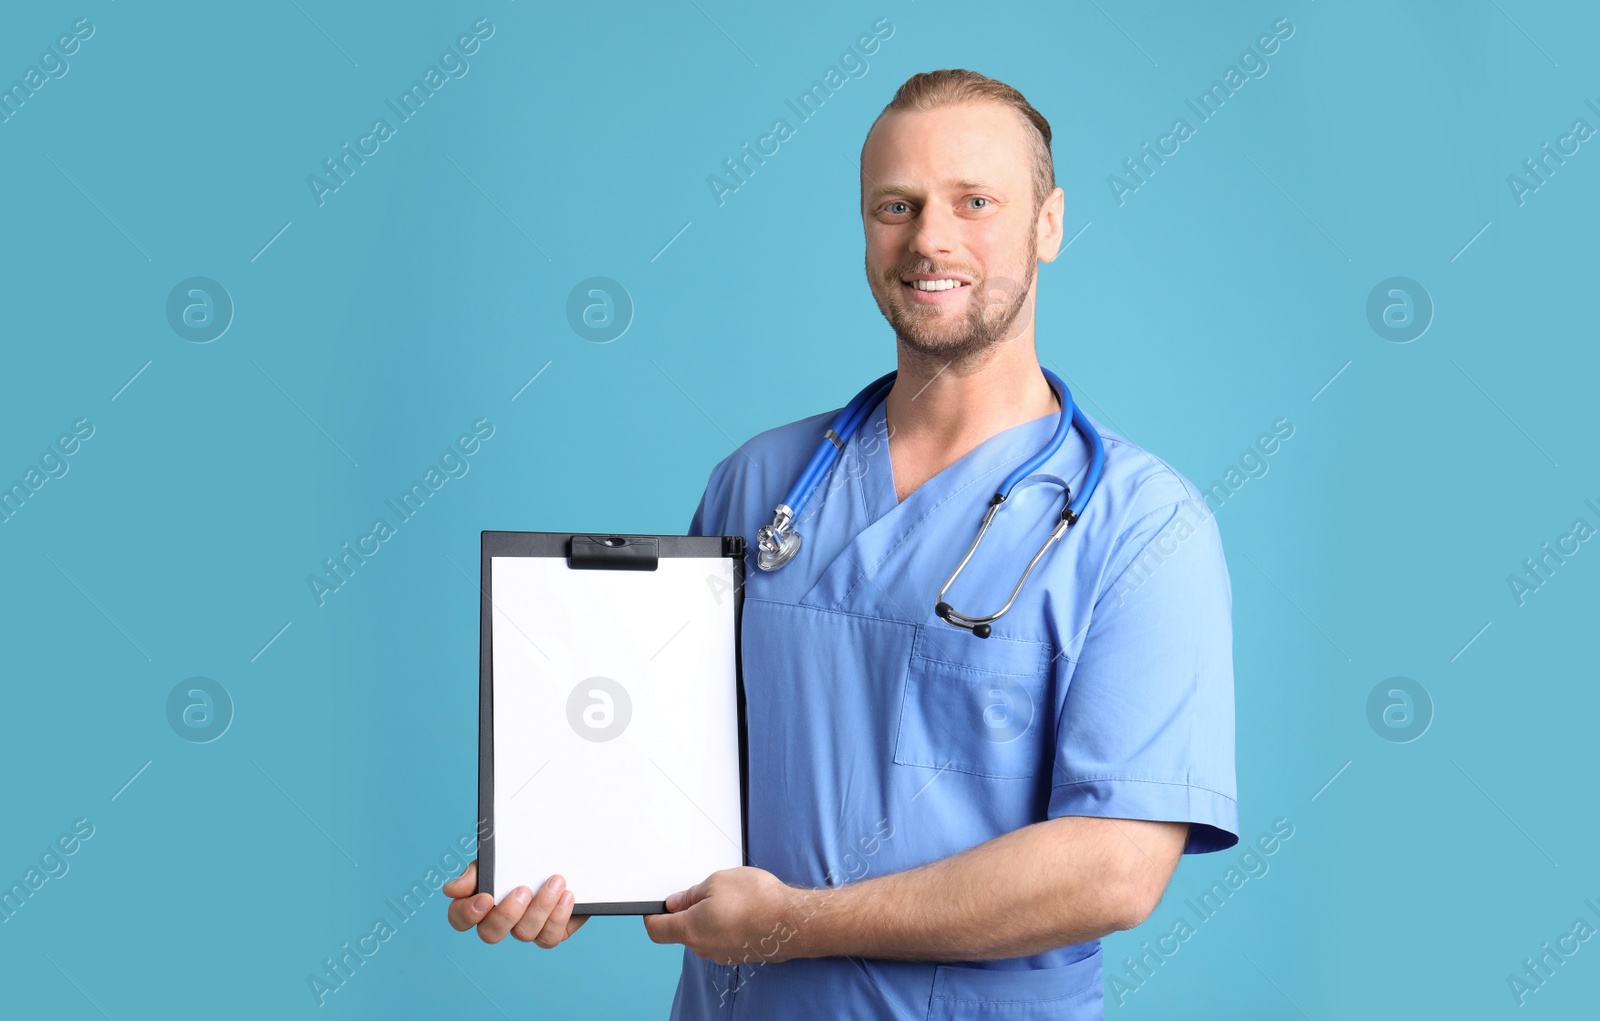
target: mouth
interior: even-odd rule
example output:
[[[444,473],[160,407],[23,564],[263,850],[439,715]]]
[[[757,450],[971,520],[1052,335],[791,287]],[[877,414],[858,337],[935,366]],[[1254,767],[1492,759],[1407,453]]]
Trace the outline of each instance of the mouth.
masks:
[[[915,274],[900,281],[902,287],[914,303],[928,305],[940,305],[953,303],[962,299],[965,292],[971,289],[972,283],[965,278],[953,275],[943,276],[931,274]]]

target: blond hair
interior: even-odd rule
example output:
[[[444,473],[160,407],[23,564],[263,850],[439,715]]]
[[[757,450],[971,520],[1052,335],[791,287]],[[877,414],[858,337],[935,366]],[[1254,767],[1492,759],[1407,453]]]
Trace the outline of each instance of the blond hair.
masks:
[[[915,74],[903,83],[880,114],[878,119],[891,112],[926,111],[945,106],[977,102],[988,102],[1006,106],[1016,111],[1034,130],[1028,133],[1033,165],[1031,175],[1036,209],[1055,188],[1051,142],[1052,134],[1048,121],[1019,91],[1011,86],[973,71],[962,69],[943,69]]]

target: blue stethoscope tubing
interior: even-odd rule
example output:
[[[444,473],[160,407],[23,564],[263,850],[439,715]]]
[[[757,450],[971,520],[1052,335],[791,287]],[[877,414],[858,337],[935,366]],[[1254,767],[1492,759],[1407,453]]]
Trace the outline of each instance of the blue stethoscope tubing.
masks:
[[[897,371],[891,371],[871,383],[857,394],[838,415],[799,477],[784,498],[783,505],[793,509],[793,515],[797,518],[810,494],[826,472],[837,459],[841,450],[865,419],[887,395],[897,375]]]
[[[1075,403],[1067,386],[1056,374],[1041,366],[1041,371],[1056,393],[1062,408],[1054,433],[1044,447],[1006,477],[994,494],[973,543],[940,591],[935,611],[944,620],[984,638],[992,633],[991,623],[1009,610],[1034,567],[1080,518],[1103,474],[1105,454],[1102,438]],[[1051,474],[1038,477],[1062,486],[1067,497],[1058,522],[1020,576],[1005,604],[993,614],[974,616],[961,613],[944,601],[945,594],[972,558],[999,509],[1017,486],[1054,454],[1074,426],[1083,435],[1090,449],[1090,461],[1082,484],[1075,498],[1066,482]],[[776,506],[774,523],[757,531],[758,567],[770,571],[785,565],[798,551],[802,538],[792,527],[817,484],[837,460],[844,446],[888,393],[898,373],[891,371],[867,385],[838,414],[782,503]]]

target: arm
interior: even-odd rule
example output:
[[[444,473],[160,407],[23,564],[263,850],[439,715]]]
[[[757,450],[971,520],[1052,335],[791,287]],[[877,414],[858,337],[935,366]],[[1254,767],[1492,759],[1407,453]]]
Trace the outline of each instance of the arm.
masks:
[[[812,896],[815,907],[802,907],[796,956],[857,955],[915,960],[979,960],[1024,956],[1096,938],[1140,924],[1156,906],[1174,870],[1184,844],[1188,824],[1070,816],[1032,824],[945,859],[903,872],[871,879]]]
[[[669,914],[644,917],[652,941],[683,943],[701,957],[724,964],[849,955],[916,960],[976,960],[1023,956],[1095,938],[1140,924],[1158,902],[1182,851],[1188,824],[1074,816],[1032,824],[945,859],[899,873],[834,888],[806,889],[786,886],[764,870],[747,867],[722,871],[666,900]]]

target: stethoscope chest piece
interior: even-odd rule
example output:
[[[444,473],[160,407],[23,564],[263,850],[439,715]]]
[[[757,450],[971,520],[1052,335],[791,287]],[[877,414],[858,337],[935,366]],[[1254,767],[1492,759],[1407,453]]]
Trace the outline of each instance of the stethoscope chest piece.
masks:
[[[757,566],[764,571],[776,570],[791,561],[801,548],[803,536],[792,528],[793,514],[785,504],[779,506],[774,524],[760,527],[757,533]]]

